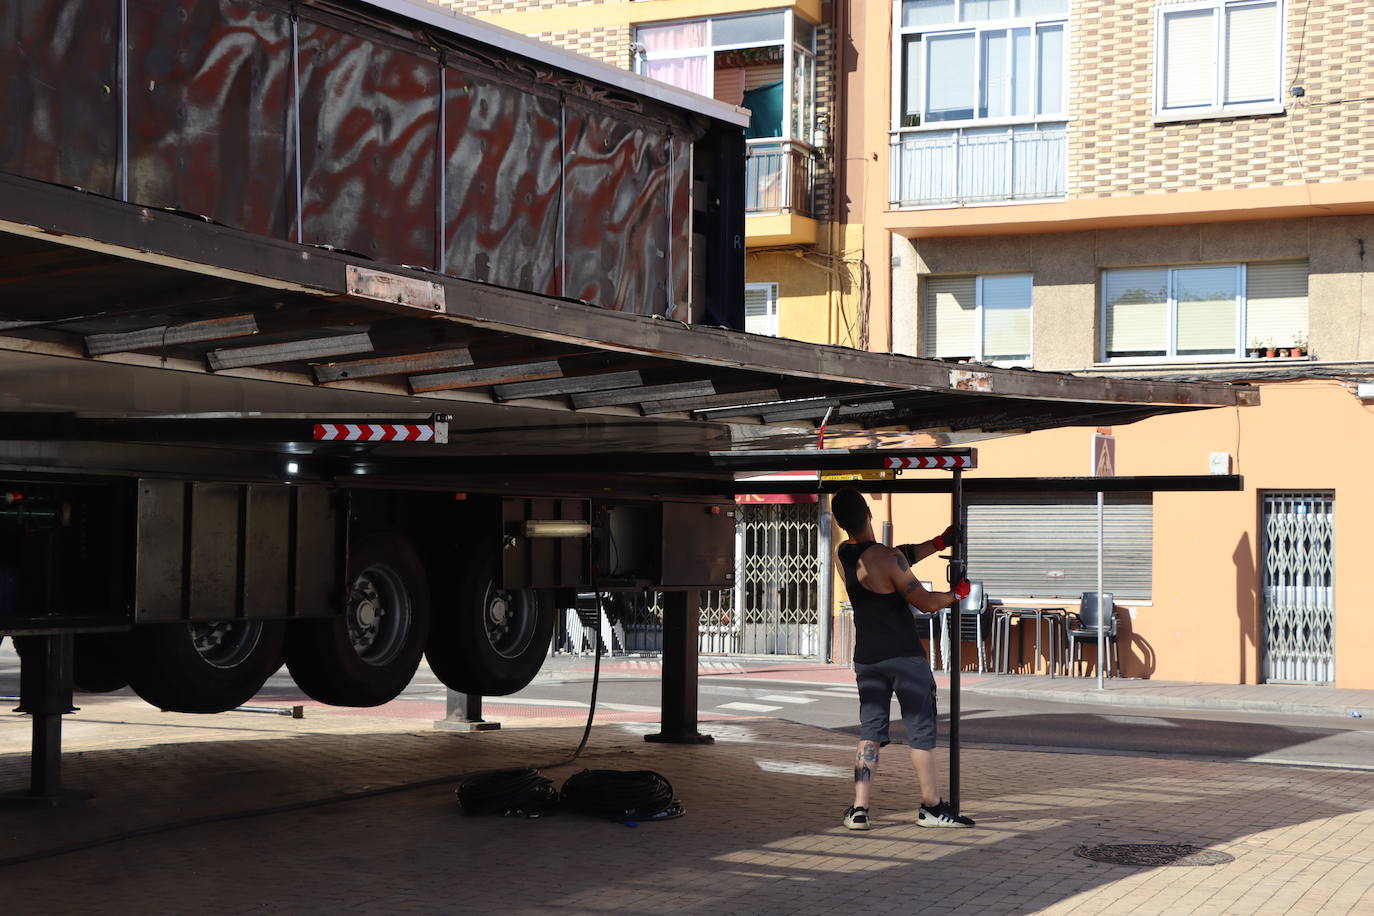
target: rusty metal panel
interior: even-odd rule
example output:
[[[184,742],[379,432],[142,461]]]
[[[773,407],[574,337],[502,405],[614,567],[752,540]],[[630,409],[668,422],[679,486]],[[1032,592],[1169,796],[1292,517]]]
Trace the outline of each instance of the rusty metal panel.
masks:
[[[438,101],[439,83],[437,57],[413,53],[353,25],[348,32],[302,15],[299,25],[299,44],[303,241],[351,250],[383,262],[436,267]]]
[[[172,480],[143,479],[138,482],[135,576],[135,620],[140,623],[181,620],[184,606],[184,540],[186,483]]]
[[[662,314],[667,310],[668,184],[668,139],[605,113],[584,112],[569,106],[565,112],[566,250],[567,295],[605,308],[645,315]]]
[[[292,487],[284,485],[249,485],[247,489],[246,515],[243,533],[242,616],[250,618],[272,618],[285,616],[289,613],[290,597],[290,504],[294,495]]]
[[[445,272],[456,276],[551,295],[561,294],[559,263],[559,198],[561,163],[560,106],[557,101],[450,66],[445,71]]]
[[[692,145],[680,136],[669,139],[671,157],[669,187],[671,219],[669,233],[670,244],[669,287],[670,293],[669,316],[690,322],[691,303],[692,249]]]
[[[245,488],[235,484],[194,482],[191,487],[189,533],[189,578],[187,582],[187,606],[189,618],[193,620],[219,620],[235,618],[240,610],[239,551],[242,536],[240,508]]]
[[[115,196],[120,123],[118,61],[120,6],[118,0],[3,0],[0,4],[0,142],[0,171],[61,184],[78,186],[107,196]]]
[[[291,564],[292,584],[291,591],[293,616],[300,617],[330,616],[343,608],[341,597],[344,574],[344,561],[338,511],[333,493],[325,487],[301,486],[293,488],[294,500],[290,513],[294,551]]]
[[[294,170],[290,105],[292,74],[290,27],[284,10],[265,8],[249,0],[185,0],[174,5],[158,0],[128,0],[129,192],[131,201],[197,213],[227,225],[276,238],[288,238],[294,205]]]

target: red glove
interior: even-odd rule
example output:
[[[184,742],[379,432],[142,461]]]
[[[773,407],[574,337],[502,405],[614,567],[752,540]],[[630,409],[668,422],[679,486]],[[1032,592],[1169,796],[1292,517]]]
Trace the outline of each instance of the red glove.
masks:
[[[966,579],[961,579],[952,589],[954,593],[961,600],[967,597],[971,591],[971,583]]]
[[[943,550],[957,542],[960,532],[959,528],[955,525],[951,525],[943,532],[932,539],[932,543],[936,550]]]

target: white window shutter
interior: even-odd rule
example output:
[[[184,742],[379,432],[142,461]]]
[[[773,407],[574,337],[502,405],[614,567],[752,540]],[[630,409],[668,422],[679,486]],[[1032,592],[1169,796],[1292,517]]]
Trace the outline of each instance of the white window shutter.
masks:
[[[1211,9],[1181,11],[1164,14],[1163,87],[1162,107],[1167,110],[1215,106],[1216,56],[1215,11]]]
[[[1030,275],[1002,275],[983,277],[981,302],[984,319],[984,338],[983,357],[987,360],[1019,361],[1029,359],[1031,353],[1032,279]]]
[[[1308,283],[1309,267],[1307,261],[1290,261],[1247,264],[1246,293],[1247,299],[1246,340],[1249,347],[1290,346],[1299,341],[1306,341],[1308,326]]]
[[[747,284],[745,288],[745,331],[751,333],[773,336],[777,336],[777,285],[772,283]]]
[[[977,337],[976,280],[972,277],[957,278],[932,278],[928,281],[925,314],[925,331],[924,354],[928,357],[971,358],[977,355]]]
[[[1267,3],[1257,5],[1235,6],[1226,9],[1226,49],[1225,104],[1239,104],[1277,101],[1279,92],[1279,55],[1278,50],[1280,30],[1277,3]]]
[[[1103,279],[1107,356],[1134,354],[1166,354],[1168,344],[1168,270],[1163,268],[1104,270]]]
[[[1236,311],[1238,272],[1237,267],[1201,267],[1174,270],[1174,296],[1177,302],[1177,351],[1179,356],[1236,353]]]

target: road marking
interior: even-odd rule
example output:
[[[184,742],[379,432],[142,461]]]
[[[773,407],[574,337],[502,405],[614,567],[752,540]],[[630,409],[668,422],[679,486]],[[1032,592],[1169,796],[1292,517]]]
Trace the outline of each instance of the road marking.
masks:
[[[839,766],[797,761],[769,760],[756,758],[755,762],[759,769],[766,772],[815,777],[842,779],[848,780],[853,778],[852,769]]]
[[[769,712],[781,709],[783,707],[740,702],[734,702],[718,706],[717,709],[727,709],[751,712]]]
[[[765,701],[778,702],[788,704],[808,704],[816,702],[816,698],[791,695],[766,695],[758,698]]]

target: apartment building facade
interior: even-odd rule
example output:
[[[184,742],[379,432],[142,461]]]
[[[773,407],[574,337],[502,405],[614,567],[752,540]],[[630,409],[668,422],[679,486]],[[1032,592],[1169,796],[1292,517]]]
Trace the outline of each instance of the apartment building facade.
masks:
[[[751,332],[864,347],[861,257],[848,250],[835,222],[833,194],[836,166],[831,131],[836,116],[833,31],[828,0],[439,0],[441,5],[637,73],[749,109],[754,114],[747,135],[749,161],[746,181],[747,317]]]
[[[1374,505],[1367,455],[1374,438],[1374,336],[1374,7],[1340,0],[854,0],[846,97],[852,99],[847,140],[863,152],[842,196],[863,203],[840,218],[863,224],[864,250],[885,253],[869,316],[873,347],[941,359],[1026,366],[1051,371],[1248,381],[1261,387],[1262,407],[1155,419],[1115,429],[1120,474],[1242,473],[1246,490],[1238,493],[1126,495],[1107,501],[1106,588],[1117,602],[1124,675],[1237,683],[1275,681],[1374,688],[1374,616],[1364,610],[1374,589],[1363,560],[1373,545],[1365,520]],[[971,507],[971,562],[993,598],[1074,609],[1081,592],[1096,588],[1095,506],[1089,497],[976,500]],[[1037,432],[981,445],[982,474],[1085,476],[1093,430]],[[899,537],[928,528],[947,511],[937,499],[907,497],[887,507]]]

